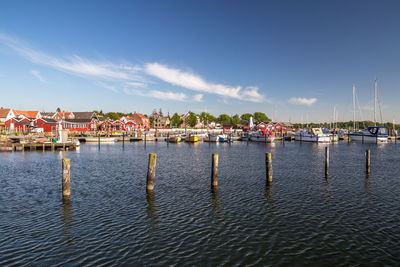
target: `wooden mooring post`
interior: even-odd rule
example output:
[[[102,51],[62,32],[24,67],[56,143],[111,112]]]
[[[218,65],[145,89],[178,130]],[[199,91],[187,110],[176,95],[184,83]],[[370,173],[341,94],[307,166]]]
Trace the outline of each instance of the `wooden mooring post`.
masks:
[[[68,158],[63,158],[62,163],[62,191],[63,197],[66,197],[70,196],[70,159]]]
[[[366,174],[369,175],[370,173],[370,149],[367,149],[365,154],[366,158]]]
[[[154,153],[150,153],[149,155],[149,159],[147,177],[147,182],[146,189],[149,190],[153,190],[154,188],[154,184],[156,169],[156,156],[158,156]]]
[[[217,153],[213,153],[212,156],[212,169],[211,182],[211,186],[213,187],[217,187],[218,185],[218,159],[219,155]]]
[[[325,176],[328,177],[329,171],[329,146],[325,147]]]
[[[267,152],[266,155],[265,161],[266,167],[266,181],[267,185],[273,184],[272,183],[272,154]]]
[[[100,135],[98,135],[98,148],[100,151]]]

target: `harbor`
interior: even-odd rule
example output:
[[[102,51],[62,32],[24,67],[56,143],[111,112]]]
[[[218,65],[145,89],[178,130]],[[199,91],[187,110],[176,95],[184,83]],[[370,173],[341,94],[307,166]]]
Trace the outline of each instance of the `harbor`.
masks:
[[[398,257],[397,241],[400,237],[397,224],[400,212],[397,204],[400,200],[398,166],[400,146],[394,143],[372,144],[340,141],[336,144],[322,144],[303,142],[277,142],[264,144],[255,142],[211,143],[200,143],[196,145],[172,144],[165,142],[139,142],[102,144],[100,151],[97,146],[82,143],[79,150],[69,151],[18,153],[0,153],[0,202],[0,225],[4,231],[0,238],[1,265],[26,264],[66,265],[111,264],[118,260],[118,264],[152,265],[156,262],[162,265],[196,265],[200,262],[207,265],[217,265],[224,261],[227,265],[295,265],[299,262],[316,265],[323,264],[328,258],[331,265],[351,265],[356,262],[367,262],[374,264],[396,265]],[[65,157],[70,159],[70,196],[62,198],[62,161]],[[157,154],[153,191],[146,191],[146,178],[150,153]],[[218,189],[210,188],[213,153],[218,153]],[[267,185],[266,170],[266,152],[272,155],[272,182]],[[325,149],[329,145],[330,154],[329,177],[325,177]],[[366,173],[365,152],[370,149],[370,174]]]

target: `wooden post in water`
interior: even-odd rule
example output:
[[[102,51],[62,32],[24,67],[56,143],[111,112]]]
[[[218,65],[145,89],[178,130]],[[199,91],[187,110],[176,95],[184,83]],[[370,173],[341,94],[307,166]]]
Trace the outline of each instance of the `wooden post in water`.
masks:
[[[266,155],[265,161],[266,165],[266,181],[267,185],[273,184],[272,183],[272,154],[267,152]]]
[[[158,156],[154,153],[150,153],[149,156],[148,170],[147,177],[147,184],[146,189],[149,190],[153,190],[154,188],[154,182],[156,170],[156,156]]]
[[[370,149],[367,149],[365,154],[366,156],[366,172],[368,176],[370,173]]]
[[[63,158],[62,163],[62,191],[63,197],[70,196],[70,159],[66,158]]]
[[[218,185],[218,155],[217,153],[213,153],[212,156],[212,168],[211,185],[213,187],[217,187]]]
[[[100,135],[98,133],[98,148],[100,151]]]
[[[325,147],[325,176],[327,177],[329,173],[329,146]]]
[[[123,140],[122,147],[124,147],[125,139],[125,133],[123,133]]]

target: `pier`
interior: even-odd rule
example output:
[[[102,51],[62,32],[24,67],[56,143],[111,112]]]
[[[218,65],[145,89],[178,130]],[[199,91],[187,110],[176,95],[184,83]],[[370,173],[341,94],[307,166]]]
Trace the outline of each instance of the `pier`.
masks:
[[[68,151],[75,150],[80,146],[75,143],[69,142],[65,143],[4,143],[0,144],[0,152],[15,152],[36,151]]]

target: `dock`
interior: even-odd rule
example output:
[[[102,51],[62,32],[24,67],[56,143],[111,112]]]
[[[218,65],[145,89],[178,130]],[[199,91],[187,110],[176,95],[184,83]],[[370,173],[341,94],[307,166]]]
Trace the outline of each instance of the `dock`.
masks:
[[[65,143],[53,143],[47,142],[49,143],[1,143],[0,146],[0,152],[15,152],[36,151],[70,151],[75,150],[80,146],[76,144],[71,142]]]

